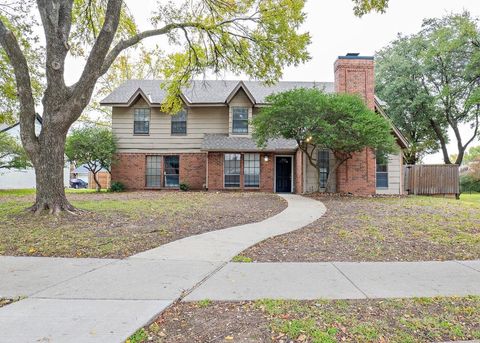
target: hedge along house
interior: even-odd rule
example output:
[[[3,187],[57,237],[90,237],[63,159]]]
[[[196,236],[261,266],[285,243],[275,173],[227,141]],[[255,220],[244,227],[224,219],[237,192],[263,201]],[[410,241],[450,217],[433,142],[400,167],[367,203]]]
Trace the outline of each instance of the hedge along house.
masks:
[[[160,112],[161,105],[166,95],[159,80],[129,80],[119,87],[100,103],[105,106],[112,106],[112,129],[118,140],[118,161],[112,168],[112,180],[123,182],[128,189],[177,189],[181,183],[187,183],[191,189],[224,190],[256,190],[268,192],[287,192],[304,193],[316,191],[318,182],[316,169],[309,164],[304,153],[299,150],[295,141],[284,139],[270,140],[265,148],[258,148],[252,137],[252,128],[249,121],[267,104],[265,99],[270,94],[301,87],[310,88],[315,87],[326,92],[345,92],[359,94],[370,108],[385,116],[379,100],[374,96],[374,57],[363,57],[356,54],[339,57],[335,63],[335,82],[279,82],[270,87],[255,81],[194,81],[181,93],[185,109],[173,116]],[[402,193],[402,156],[400,151],[395,155],[390,155],[387,161],[377,161],[374,151],[365,149],[343,164],[336,172],[336,191],[361,195]],[[318,151],[317,158],[321,174],[321,187],[324,187],[334,156],[328,151]],[[407,142],[398,130],[392,126],[392,134],[396,136],[400,148],[406,147]]]

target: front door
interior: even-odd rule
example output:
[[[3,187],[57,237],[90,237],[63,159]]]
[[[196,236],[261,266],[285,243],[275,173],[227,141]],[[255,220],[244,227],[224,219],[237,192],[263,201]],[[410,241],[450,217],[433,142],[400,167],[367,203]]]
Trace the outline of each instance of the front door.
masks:
[[[276,192],[288,193],[292,192],[292,156],[276,156]]]

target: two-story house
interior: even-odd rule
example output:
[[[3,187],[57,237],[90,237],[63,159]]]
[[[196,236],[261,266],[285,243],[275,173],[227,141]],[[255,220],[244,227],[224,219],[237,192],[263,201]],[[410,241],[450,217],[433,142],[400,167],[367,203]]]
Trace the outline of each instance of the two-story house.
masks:
[[[295,141],[283,139],[270,140],[265,148],[258,148],[252,138],[250,120],[265,106],[269,106],[265,99],[270,94],[300,87],[316,87],[326,92],[347,92],[360,94],[371,109],[385,115],[374,93],[374,59],[356,54],[348,54],[338,58],[334,65],[335,82],[279,82],[270,87],[255,81],[194,81],[181,93],[185,108],[174,116],[162,113],[160,109],[165,96],[160,80],[131,80],[124,83],[100,103],[105,106],[112,106],[112,129],[118,140],[118,161],[112,168],[112,180],[123,182],[128,189],[176,189],[182,183],[188,184],[191,189],[226,190],[233,189],[304,193],[316,190],[318,181],[317,172],[307,161],[303,153],[299,150]],[[377,193],[402,194],[402,152],[390,156],[388,161],[377,161],[372,149],[366,149],[343,164],[335,173],[336,191],[358,194],[373,194]],[[334,158],[329,151],[319,151],[317,161],[319,165],[321,186],[324,186]],[[392,134],[396,136],[399,146],[403,148],[407,143],[399,131],[392,126]]]

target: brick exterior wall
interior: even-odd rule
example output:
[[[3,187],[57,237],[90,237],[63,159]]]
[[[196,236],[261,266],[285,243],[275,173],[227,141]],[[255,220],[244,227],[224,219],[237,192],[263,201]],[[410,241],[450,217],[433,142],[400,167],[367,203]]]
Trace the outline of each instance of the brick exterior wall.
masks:
[[[375,194],[376,188],[376,162],[375,155],[372,149],[366,149],[361,152],[354,154],[353,158],[346,161],[337,169],[337,192],[342,193],[350,193],[358,195],[370,195]]]
[[[335,79],[335,91],[339,93],[347,93],[358,94],[363,98],[370,109],[374,110],[374,90],[375,86],[374,71],[374,59],[353,59],[349,58],[347,59],[337,59],[334,65]]]
[[[223,153],[208,153],[208,186],[207,184],[208,190],[223,190],[223,180],[224,179],[223,174]]]
[[[137,153],[120,153],[116,155],[117,157],[117,163],[112,166],[112,181],[118,181],[123,183],[127,189],[131,190],[146,189],[145,180],[146,156],[153,154]],[[199,190],[203,189],[206,181],[206,153],[179,153],[181,154],[174,154],[179,156],[180,165],[179,176],[180,182],[186,183],[194,190]],[[162,172],[163,174],[163,165]]]
[[[335,91],[341,93],[351,93],[360,95],[365,101],[368,107],[374,111],[374,88],[375,84],[374,75],[374,59],[356,59],[348,58],[344,59],[338,58],[334,65],[335,75]],[[337,171],[337,192],[344,193],[351,193],[359,195],[371,195],[376,193],[376,162],[374,152],[370,149],[366,149],[354,155],[353,158],[345,162]]]
[[[206,184],[206,153],[188,153],[184,154],[179,154],[180,158],[180,170],[179,172],[180,182],[187,183],[192,190],[201,190],[205,188]]]
[[[243,167],[243,154],[240,165],[241,169],[240,180],[240,188],[224,188],[224,153],[216,153],[210,152],[208,155],[208,190],[238,190],[251,191],[274,192],[274,153],[260,153],[260,188],[244,188]],[[265,156],[268,156],[268,161],[265,161]]]
[[[122,182],[127,189],[133,190],[144,189],[145,187],[145,165],[146,167],[145,158],[146,154],[142,153],[120,153],[116,155],[117,162],[112,166],[112,176],[111,178],[112,182],[117,181]]]
[[[266,192],[274,192],[274,173],[275,167],[274,169],[275,159],[273,153],[266,153],[260,155],[260,187],[261,191]],[[265,161],[265,156],[268,156],[268,162]]]

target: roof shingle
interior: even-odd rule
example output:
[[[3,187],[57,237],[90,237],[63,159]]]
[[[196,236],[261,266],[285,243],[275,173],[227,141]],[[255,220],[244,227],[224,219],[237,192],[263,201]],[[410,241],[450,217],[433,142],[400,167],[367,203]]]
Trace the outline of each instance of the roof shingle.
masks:
[[[295,152],[297,148],[297,144],[295,140],[285,139],[281,138],[269,140],[265,148],[259,148],[253,139],[249,137],[229,136],[225,134],[206,134],[203,139],[202,148],[203,151],[216,151],[249,152],[259,152],[263,151],[268,152]]]
[[[183,95],[190,104],[204,104],[215,103],[213,104],[225,103],[228,97],[241,81],[223,80],[197,80],[192,82],[188,88],[183,89]],[[131,101],[133,96],[140,90],[148,99],[153,104],[161,104],[166,96],[166,92],[161,87],[163,80],[128,80],[116,89],[109,95],[101,101],[101,105],[127,104]],[[243,81],[243,83],[255,100],[256,104],[264,104],[268,95],[296,88],[319,88],[330,94],[334,91],[334,84],[331,82],[300,82],[280,81],[273,85],[268,86],[259,81]]]

